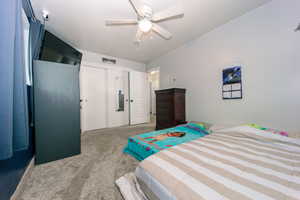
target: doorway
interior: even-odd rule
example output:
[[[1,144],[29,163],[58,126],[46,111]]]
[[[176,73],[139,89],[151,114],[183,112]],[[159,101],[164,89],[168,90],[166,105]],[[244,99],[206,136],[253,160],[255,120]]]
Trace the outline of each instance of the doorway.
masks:
[[[148,76],[150,92],[150,114],[151,122],[155,122],[156,116],[156,96],[155,91],[158,90],[159,90],[160,86],[160,80],[159,82],[160,76],[160,72],[158,68],[154,68],[156,69],[153,69],[148,72]]]
[[[130,74],[129,78],[130,98],[130,125],[133,125],[145,123],[149,123],[150,121],[149,99],[149,93],[148,80],[147,73],[143,72],[131,71]]]

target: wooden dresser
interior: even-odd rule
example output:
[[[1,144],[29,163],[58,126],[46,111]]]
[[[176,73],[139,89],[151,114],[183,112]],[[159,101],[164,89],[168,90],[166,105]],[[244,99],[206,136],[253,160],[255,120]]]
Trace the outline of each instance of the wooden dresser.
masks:
[[[172,89],[168,89],[160,90],[156,91],[156,130],[158,130],[173,127],[182,124],[186,123],[185,104],[185,95],[186,89],[174,88],[170,88]]]

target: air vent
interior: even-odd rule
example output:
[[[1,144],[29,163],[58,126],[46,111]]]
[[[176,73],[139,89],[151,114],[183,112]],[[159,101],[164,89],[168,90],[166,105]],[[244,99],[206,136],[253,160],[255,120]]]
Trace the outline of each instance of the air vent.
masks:
[[[116,59],[111,59],[103,57],[102,60],[103,63],[110,64],[116,64]]]

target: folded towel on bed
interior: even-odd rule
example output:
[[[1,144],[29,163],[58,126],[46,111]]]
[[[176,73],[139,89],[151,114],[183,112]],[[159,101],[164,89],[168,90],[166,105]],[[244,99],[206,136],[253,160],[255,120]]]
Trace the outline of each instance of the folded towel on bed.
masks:
[[[192,123],[187,124],[176,127],[142,134],[131,137],[128,139],[128,143],[124,151],[124,152],[129,154],[139,160],[143,160],[149,156],[154,154],[162,150],[187,142],[197,139],[204,136],[209,133],[202,127],[196,124]]]

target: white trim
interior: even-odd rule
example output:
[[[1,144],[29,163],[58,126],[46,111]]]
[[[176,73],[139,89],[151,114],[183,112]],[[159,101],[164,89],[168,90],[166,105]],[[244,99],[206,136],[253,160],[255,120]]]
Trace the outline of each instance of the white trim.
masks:
[[[24,187],[25,181],[29,176],[31,170],[33,169],[34,165],[34,157],[33,157],[30,162],[25,171],[15,191],[11,197],[10,200],[17,200],[17,198],[22,190],[23,185]]]

